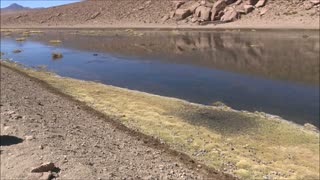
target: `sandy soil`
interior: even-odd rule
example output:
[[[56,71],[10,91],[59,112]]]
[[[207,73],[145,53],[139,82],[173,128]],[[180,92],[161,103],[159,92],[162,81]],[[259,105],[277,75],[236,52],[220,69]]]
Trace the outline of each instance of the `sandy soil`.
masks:
[[[319,29],[319,20],[320,10],[318,5],[311,8],[307,8],[306,2],[298,0],[287,1],[287,0],[268,1],[265,7],[256,9],[252,12],[246,15],[242,15],[240,20],[230,23],[216,25],[212,24],[201,26],[190,22],[182,21],[177,21],[172,19],[162,22],[162,17],[169,15],[174,9],[175,4],[173,0],[149,1],[151,0],[123,0],[119,1],[105,0],[89,0],[81,2],[27,12],[12,14],[1,14],[1,24],[2,28],[6,27],[15,28],[63,27],[84,28],[126,28],[130,27],[141,28],[227,28],[272,28]],[[266,11],[264,15],[261,15],[261,11]]]
[[[82,104],[64,95],[58,93],[36,80],[17,72],[1,66],[1,179],[22,179],[26,178],[37,179],[45,178],[49,174],[35,173],[30,173],[32,168],[46,162],[53,162],[60,169],[54,175],[59,179],[151,179],[167,178],[172,179],[233,179],[231,177],[207,168],[206,166],[195,163],[186,156],[169,149],[163,144],[149,137],[128,129],[112,120],[103,116]]]

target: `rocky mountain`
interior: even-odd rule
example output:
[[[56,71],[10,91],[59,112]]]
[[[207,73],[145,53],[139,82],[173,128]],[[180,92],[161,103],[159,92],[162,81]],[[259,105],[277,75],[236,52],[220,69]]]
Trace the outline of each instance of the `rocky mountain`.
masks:
[[[9,7],[1,8],[1,11],[10,11],[25,10],[30,9],[32,8],[22,6],[18,4],[14,3],[8,6]]]

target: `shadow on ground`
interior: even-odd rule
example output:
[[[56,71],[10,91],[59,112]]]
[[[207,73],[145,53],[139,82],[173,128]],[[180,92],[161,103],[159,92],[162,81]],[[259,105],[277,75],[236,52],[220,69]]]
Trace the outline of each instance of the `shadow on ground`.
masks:
[[[8,146],[21,143],[22,141],[23,143],[23,139],[13,136],[3,135],[1,135],[0,138],[0,146]]]

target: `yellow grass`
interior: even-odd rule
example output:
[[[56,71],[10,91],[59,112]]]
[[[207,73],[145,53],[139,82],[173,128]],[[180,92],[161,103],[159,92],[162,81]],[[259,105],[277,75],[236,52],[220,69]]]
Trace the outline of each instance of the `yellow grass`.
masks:
[[[61,40],[50,40],[49,43],[54,44],[58,44],[62,42]]]
[[[25,41],[27,39],[23,37],[19,37],[21,38],[16,38],[16,41]]]
[[[319,179],[319,133],[306,130],[299,126],[280,119],[268,116],[262,113],[239,112],[229,108],[199,105],[173,98],[169,98],[92,82],[59,77],[54,74],[21,68],[15,65],[4,62],[4,64],[25,72],[31,76],[41,79],[52,86],[102,112],[108,116],[118,120],[129,127],[160,139],[175,149],[186,153],[195,159],[209,166],[235,175],[243,179],[261,179],[266,177],[276,179]]]

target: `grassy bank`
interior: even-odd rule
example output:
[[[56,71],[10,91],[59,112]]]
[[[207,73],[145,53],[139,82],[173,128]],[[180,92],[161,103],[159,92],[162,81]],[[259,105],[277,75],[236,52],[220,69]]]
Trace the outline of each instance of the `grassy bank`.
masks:
[[[297,125],[284,121],[277,117],[267,115],[263,113],[253,113],[236,111],[226,107],[204,106],[173,98],[169,98],[92,82],[60,77],[48,72],[26,69],[10,62],[1,62],[2,64],[26,73],[31,76],[42,80],[63,92],[79,100],[117,120],[129,127],[160,139],[174,149],[184,152],[193,158],[209,166],[237,176],[243,179],[261,179],[265,178],[282,179],[319,179],[319,134],[305,129]]]

